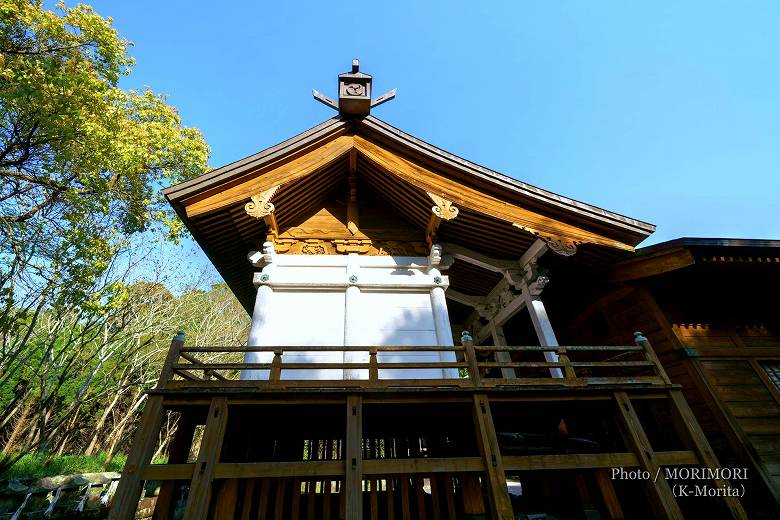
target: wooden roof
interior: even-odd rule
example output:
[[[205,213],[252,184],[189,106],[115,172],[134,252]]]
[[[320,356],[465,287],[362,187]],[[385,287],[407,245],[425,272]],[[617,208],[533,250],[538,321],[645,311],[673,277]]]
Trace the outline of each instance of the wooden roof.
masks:
[[[350,171],[357,179],[359,193],[368,192],[376,203],[390,209],[423,235],[431,219],[432,196],[458,207],[457,218],[441,222],[437,235],[438,241],[458,244],[497,258],[517,260],[538,237],[567,251],[579,250],[571,261],[601,268],[632,248],[654,231],[655,226],[537,188],[456,156],[405,133],[370,115],[360,118],[335,117],[271,148],[162,191],[199,244],[249,313],[253,305],[252,267],[247,260],[247,252],[259,249],[269,230],[266,221],[249,216],[244,205],[261,192],[273,204],[276,224],[281,233],[321,209],[329,199],[345,192]],[[490,284],[496,273],[475,273],[472,267],[453,270],[450,283],[466,294],[480,294]]]
[[[709,238],[696,238],[684,237],[656,244],[636,250],[631,256],[615,264],[609,275],[609,280],[615,282],[623,282],[642,279],[682,269],[690,266],[717,265],[771,267],[776,268],[780,267],[780,240]]]

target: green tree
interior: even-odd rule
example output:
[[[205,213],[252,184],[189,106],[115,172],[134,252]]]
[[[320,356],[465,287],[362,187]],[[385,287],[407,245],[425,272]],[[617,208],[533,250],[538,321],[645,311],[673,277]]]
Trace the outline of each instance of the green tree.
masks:
[[[110,21],[83,4],[70,9],[59,3],[56,12],[44,9],[42,1],[4,0],[0,2],[0,237],[2,241],[2,288],[9,292],[14,277],[30,266],[41,272],[35,274],[45,277],[54,271],[59,278],[68,280],[71,290],[61,296],[81,298],[78,290],[102,272],[116,253],[125,236],[157,226],[171,236],[178,236],[182,227],[158,192],[161,185],[189,179],[205,171],[209,150],[199,130],[183,126],[177,111],[152,91],[125,91],[118,87],[119,78],[130,74],[134,61],[127,53],[130,43],[119,36]]]
[[[142,314],[129,300],[145,294],[148,308],[158,307],[172,296],[156,286],[134,286],[124,273],[129,273],[139,235],[177,239],[182,233],[181,224],[159,193],[159,188],[200,175],[206,169],[209,150],[199,130],[184,126],[176,109],[152,91],[122,90],[119,79],[130,74],[134,63],[128,53],[131,43],[120,37],[109,18],[104,18],[85,5],[45,9],[41,0],[0,0],[0,391],[4,413],[16,410],[38,424],[35,434],[18,441],[26,449],[51,445],[51,435],[61,435],[82,403],[102,394],[90,390],[109,368],[115,372],[110,381],[127,379],[117,361],[140,349],[151,333],[142,329],[153,323],[137,324]],[[0,429],[10,426],[5,413]],[[139,330],[123,330],[129,322]]]

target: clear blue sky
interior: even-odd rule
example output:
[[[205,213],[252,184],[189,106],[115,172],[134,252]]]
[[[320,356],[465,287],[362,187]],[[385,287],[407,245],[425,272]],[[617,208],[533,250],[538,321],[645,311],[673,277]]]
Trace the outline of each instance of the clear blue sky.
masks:
[[[211,166],[219,166],[271,146],[330,117],[334,112],[310,99],[313,87],[334,98],[337,73],[348,70],[352,57],[361,58],[361,69],[375,76],[375,94],[397,87],[399,97],[374,111],[378,117],[416,136],[459,155],[539,187],[656,224],[659,229],[645,244],[686,236],[780,238],[780,2],[608,2],[604,1],[504,2],[201,2],[91,1],[100,14],[113,16],[121,35],[135,42],[136,68],[124,87],[151,86],[154,91],[168,94],[188,125],[201,128],[212,150]]]

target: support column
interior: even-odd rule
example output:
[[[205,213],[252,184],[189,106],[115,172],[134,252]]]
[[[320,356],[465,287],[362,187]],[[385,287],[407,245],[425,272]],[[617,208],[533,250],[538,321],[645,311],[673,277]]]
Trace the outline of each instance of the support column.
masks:
[[[511,520],[515,519],[508,491],[503,465],[489,403],[487,396],[483,394],[473,394],[473,411],[478,443],[484,466],[487,479],[487,488],[492,517],[497,520]]]
[[[360,268],[360,259],[358,253],[349,253],[347,260],[346,275],[350,285],[347,286],[345,297],[344,332],[344,346],[356,346],[361,344],[362,340],[360,333],[361,328],[360,324],[356,323],[356,317],[360,299],[360,289],[356,284],[358,280]],[[366,353],[362,352],[353,352],[345,351],[343,357],[344,363],[364,363],[368,362],[368,357]],[[358,369],[347,369],[345,368],[343,372],[344,379],[367,379],[367,371]]]
[[[248,342],[248,346],[275,346],[272,327],[273,297],[274,293],[273,289],[269,283],[272,279],[275,267],[273,263],[275,255],[272,242],[265,242],[263,253],[257,252],[249,255],[249,259],[255,266],[262,261],[266,264],[261,273],[255,273],[253,282],[257,288],[257,293],[251,321]],[[244,363],[270,363],[274,354],[270,352],[247,352],[244,357]],[[243,370],[240,376],[242,380],[256,380],[269,378],[269,370]]]
[[[545,307],[539,295],[533,295],[531,289],[526,286],[523,291],[523,297],[539,341],[541,346],[559,346],[558,342],[553,330],[551,323],[547,315]],[[554,352],[544,352],[545,361],[553,363],[558,362],[558,355]],[[560,368],[550,368],[551,377],[559,378],[563,378],[563,374]]]
[[[445,291],[444,287],[438,285],[431,288],[430,296],[435,330],[437,339],[437,345],[444,346],[454,346],[451,327],[447,309]],[[451,368],[442,369],[442,378],[458,378],[457,369]],[[430,269],[429,274],[435,278],[441,279],[441,273],[436,269]],[[449,361],[455,359],[450,359],[447,352],[440,352],[441,361]]]
[[[210,502],[215,465],[219,462],[221,452],[228,419],[227,397],[215,397],[211,400],[203,435],[183,516],[183,520],[196,520],[206,518]]]
[[[507,343],[502,325],[495,325],[492,321],[488,324],[491,328],[491,334],[494,346],[507,346]],[[496,361],[504,363],[511,363],[511,356],[509,352],[496,352],[495,355]],[[502,377],[508,379],[512,379],[516,377],[515,368],[501,368]]]
[[[624,428],[629,446],[637,457],[640,468],[648,472],[653,478],[645,482],[651,504],[658,518],[677,519],[683,520],[683,516],[672,490],[665,478],[660,466],[656,460],[654,452],[628,396],[625,392],[615,392],[614,396],[617,404],[619,418]]]

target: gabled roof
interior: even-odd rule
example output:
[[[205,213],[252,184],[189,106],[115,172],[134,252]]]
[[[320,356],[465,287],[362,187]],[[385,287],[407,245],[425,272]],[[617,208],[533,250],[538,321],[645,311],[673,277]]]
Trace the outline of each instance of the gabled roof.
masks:
[[[349,171],[357,171],[358,180],[379,199],[406,217],[413,226],[424,232],[431,214],[432,196],[443,197],[461,210],[458,217],[441,226],[443,241],[459,244],[499,258],[517,259],[537,237],[580,250],[573,261],[593,266],[604,266],[618,256],[619,251],[630,250],[655,230],[653,225],[537,188],[461,158],[414,137],[372,116],[355,119],[335,117],[275,146],[162,191],[241,302],[250,310],[255,295],[251,282],[252,268],[246,258],[247,251],[259,249],[267,231],[264,221],[249,217],[243,209],[251,196],[273,188],[273,203],[280,228],[289,225],[322,203],[345,183]]]

